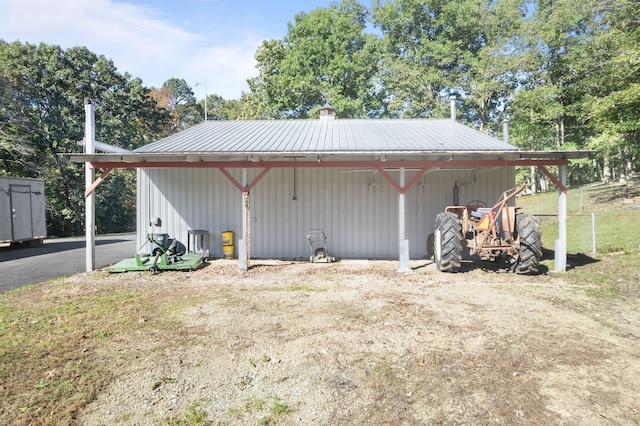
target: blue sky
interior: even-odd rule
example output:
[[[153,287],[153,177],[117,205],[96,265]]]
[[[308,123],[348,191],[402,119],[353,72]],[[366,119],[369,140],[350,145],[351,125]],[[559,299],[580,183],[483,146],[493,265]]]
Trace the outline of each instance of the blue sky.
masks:
[[[264,39],[282,39],[287,34],[287,25],[298,12],[307,12],[330,5],[332,0],[157,0],[0,0],[0,39],[9,42],[17,41],[35,44],[42,42],[63,47],[85,46],[93,52],[111,59],[121,73],[128,72],[134,77],[140,77],[146,86],[158,86],[171,77],[183,78],[193,88],[197,98],[204,98],[205,84],[195,87],[196,82],[205,83],[207,94],[216,93],[228,99],[239,97],[243,91],[249,91],[245,80],[256,75],[254,53]]]

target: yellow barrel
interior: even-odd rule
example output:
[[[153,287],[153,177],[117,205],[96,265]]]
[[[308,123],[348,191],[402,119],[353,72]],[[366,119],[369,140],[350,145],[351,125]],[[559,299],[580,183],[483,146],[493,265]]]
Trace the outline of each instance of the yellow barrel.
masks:
[[[222,242],[223,246],[233,246],[234,242],[233,241],[233,231],[226,231],[222,232]]]
[[[233,259],[234,255],[234,246],[232,245],[227,245],[223,246],[223,251],[225,259]]]
[[[225,259],[234,259],[234,248],[233,231],[223,231],[222,234],[223,251]]]

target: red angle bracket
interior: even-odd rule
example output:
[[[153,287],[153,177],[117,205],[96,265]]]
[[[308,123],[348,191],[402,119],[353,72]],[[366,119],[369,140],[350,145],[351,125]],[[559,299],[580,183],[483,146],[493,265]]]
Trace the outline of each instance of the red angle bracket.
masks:
[[[251,189],[270,171],[271,167],[267,167],[262,170],[251,182],[251,183],[246,186],[246,188],[241,185],[224,167],[217,167],[227,178],[240,192],[250,192]]]
[[[376,170],[393,186],[402,194],[403,194],[421,178],[421,176],[430,168],[427,166],[424,167],[419,171],[416,174],[406,185],[402,187],[384,170],[382,166],[376,166]]]
[[[568,192],[566,186],[563,185],[559,180],[559,179],[549,172],[544,165],[538,165],[538,168],[556,185],[565,195]]]
[[[99,178],[94,181],[90,187],[86,189],[84,194],[85,198],[89,196],[97,187],[100,183],[105,180],[108,175],[113,171],[113,168],[109,168],[103,172]]]

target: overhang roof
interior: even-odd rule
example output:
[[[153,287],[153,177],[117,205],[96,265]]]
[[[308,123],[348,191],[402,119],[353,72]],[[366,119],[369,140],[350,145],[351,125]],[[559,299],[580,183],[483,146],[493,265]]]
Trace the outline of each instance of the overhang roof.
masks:
[[[492,137],[452,120],[428,120],[424,119],[394,120],[383,119],[379,120],[272,120],[250,121],[210,121],[202,123],[168,137],[135,150],[135,152],[145,153],[260,154],[283,153],[317,154],[360,153],[428,152],[439,151],[513,151],[519,148]]]
[[[521,151],[515,146],[450,119],[392,119],[345,120],[271,120],[249,121],[210,121],[199,124],[170,136],[144,146],[130,153],[92,154],[67,154],[73,161],[94,163],[97,168],[108,163],[113,168],[118,163],[129,163],[133,167],[144,167],[143,163],[149,166],[187,163],[224,162],[250,161],[262,163],[269,161],[315,160],[352,161],[375,161],[386,160],[409,161],[496,160],[500,161],[545,160],[566,160],[589,157],[589,151]]]

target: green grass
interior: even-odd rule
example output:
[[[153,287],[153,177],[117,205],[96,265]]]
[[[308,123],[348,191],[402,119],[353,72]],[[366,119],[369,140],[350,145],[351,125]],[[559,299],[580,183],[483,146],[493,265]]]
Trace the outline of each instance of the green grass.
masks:
[[[628,187],[623,184],[611,184],[607,185],[599,184],[592,184],[576,187],[569,187],[566,195],[567,205],[567,215],[580,214],[610,210],[615,202],[619,202],[628,197],[637,197],[640,193],[640,185],[631,182]],[[524,211],[536,215],[543,214],[557,215],[558,207],[558,191],[550,191],[530,196],[524,196],[517,199],[517,205]]]
[[[56,412],[56,419],[64,422],[73,418],[75,412],[93,400],[102,386],[109,382],[111,375],[106,367],[103,371],[94,364],[92,349],[107,343],[110,338],[126,329],[138,327],[139,310],[143,307],[138,294],[116,289],[108,294],[87,296],[77,296],[72,300],[64,300],[69,295],[61,294],[38,294],[42,288],[32,287],[21,292],[16,292],[0,297],[0,381],[13,383],[11,387],[0,387],[0,396],[5,409],[3,416],[9,423],[18,422],[27,424]],[[52,286],[64,290],[65,286]]]
[[[578,285],[584,293],[591,297],[598,299],[613,300],[623,298],[640,298],[640,250],[624,250],[626,251],[613,254],[604,254],[594,257],[592,263],[570,269],[565,275],[567,280],[573,284]]]
[[[603,253],[640,248],[640,208],[636,205],[623,205],[622,201],[627,197],[638,197],[640,193],[640,188],[632,185],[628,188],[620,183],[609,185],[591,185],[578,188],[570,188],[567,195],[567,253],[591,253],[593,249],[593,240],[592,213],[595,214],[595,226],[596,252]],[[522,212],[538,215],[541,223],[543,246],[552,251],[555,247],[555,241],[558,237],[558,223],[557,219],[558,195],[555,191],[534,196],[522,197],[517,202]]]
[[[596,213],[595,222],[596,252],[603,253],[618,251],[629,249],[640,248],[640,208],[622,208],[615,210]],[[592,217],[589,213],[585,215],[575,215],[567,217],[567,253],[589,253],[593,252],[592,227]],[[557,220],[550,221],[541,219],[541,226],[543,246],[548,249],[553,250],[555,246],[555,241],[558,237],[558,224]]]
[[[81,410],[96,398],[99,392],[112,381],[119,364],[125,361],[115,354],[112,359],[105,359],[102,350],[131,334],[159,327],[175,328],[170,319],[164,317],[164,312],[180,310],[191,303],[191,299],[158,298],[151,290],[138,292],[115,286],[102,286],[93,280],[86,284],[50,282],[42,285],[28,287],[0,295],[0,382],[10,386],[0,386],[0,424],[71,424]]]
[[[229,414],[240,420],[249,415],[258,416],[262,416],[257,424],[262,425],[268,425],[279,424],[279,420],[295,411],[295,410],[278,397],[271,397],[267,399],[256,397],[245,398],[243,405],[239,407],[234,407],[229,410]]]

